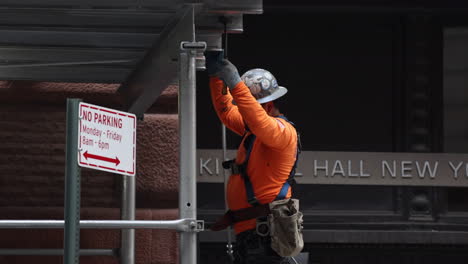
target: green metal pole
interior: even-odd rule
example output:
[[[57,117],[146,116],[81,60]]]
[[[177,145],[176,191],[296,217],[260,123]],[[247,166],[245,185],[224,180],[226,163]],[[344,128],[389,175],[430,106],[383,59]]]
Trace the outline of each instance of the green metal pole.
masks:
[[[81,171],[78,165],[78,140],[79,118],[79,105],[81,99],[69,99],[67,101],[67,116],[66,139],[66,158],[65,181],[65,214],[64,218],[65,222],[64,235],[64,264],[79,264],[80,248],[80,230],[79,226],[80,216],[80,189]]]

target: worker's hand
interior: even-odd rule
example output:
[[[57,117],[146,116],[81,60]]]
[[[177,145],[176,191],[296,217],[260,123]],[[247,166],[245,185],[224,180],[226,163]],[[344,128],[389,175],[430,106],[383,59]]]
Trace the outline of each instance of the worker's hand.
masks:
[[[241,80],[237,69],[232,63],[225,59],[223,59],[224,51],[222,50],[209,50],[205,52],[205,59],[206,69],[209,76],[216,76],[223,80],[227,87],[233,89]]]
[[[222,80],[223,80],[227,87],[229,87],[231,90],[235,88],[238,83],[241,82],[241,79],[237,69],[229,60],[225,59],[220,63],[219,69],[215,74],[215,76],[217,76]]]
[[[206,70],[209,76],[215,76],[216,73],[220,71],[221,65],[224,55],[224,51],[222,50],[209,50],[205,51],[205,58]]]

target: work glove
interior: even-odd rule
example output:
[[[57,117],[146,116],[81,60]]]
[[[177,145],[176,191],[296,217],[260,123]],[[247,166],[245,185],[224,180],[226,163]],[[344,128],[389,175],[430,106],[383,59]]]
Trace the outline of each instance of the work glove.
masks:
[[[223,80],[226,85],[226,86],[230,88],[230,90],[233,90],[240,81],[241,83],[241,79],[237,69],[229,60],[225,59],[223,60],[222,60],[219,66],[219,70],[215,73],[215,76],[219,77],[222,81]]]
[[[214,76],[218,77],[223,80],[227,87],[233,89],[241,80],[237,69],[232,63],[222,57],[224,57],[224,50],[209,50],[205,52],[205,58],[206,70],[209,76]]]

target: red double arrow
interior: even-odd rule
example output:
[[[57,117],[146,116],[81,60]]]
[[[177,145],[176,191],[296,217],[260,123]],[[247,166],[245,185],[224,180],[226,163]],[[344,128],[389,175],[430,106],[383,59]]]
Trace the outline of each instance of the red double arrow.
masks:
[[[86,159],[87,160],[88,158],[93,159],[104,161],[108,162],[115,163],[116,166],[121,163],[117,156],[115,159],[102,156],[91,154],[87,153],[89,152],[87,150],[83,155]]]

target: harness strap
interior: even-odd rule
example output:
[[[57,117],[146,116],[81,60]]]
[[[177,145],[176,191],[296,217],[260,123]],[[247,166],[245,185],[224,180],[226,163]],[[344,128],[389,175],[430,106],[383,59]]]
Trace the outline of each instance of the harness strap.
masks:
[[[246,155],[245,160],[242,166],[241,174],[244,180],[244,182],[247,198],[248,203],[252,205],[252,206],[256,206],[260,204],[258,200],[255,195],[252,184],[249,177],[247,173],[248,164],[253,147],[256,137],[254,134],[250,134],[244,141],[244,145],[246,148]]]
[[[221,219],[217,220],[214,224],[208,228],[213,231],[217,231],[222,230],[234,224],[235,223],[266,216],[271,213],[270,210],[269,204],[263,204],[253,207],[246,208],[234,211],[229,210],[225,213]]]
[[[299,155],[301,152],[301,146],[300,137],[298,133],[297,134],[297,146],[295,163],[294,163],[287,180],[286,181],[283,185],[278,195],[275,200],[280,200],[285,199],[286,196],[291,185],[295,183],[294,177],[296,173],[297,164],[299,159]],[[287,119],[285,116],[282,115],[278,116],[278,117],[286,121],[295,127],[295,124]]]
[[[287,194],[290,187],[290,185],[287,180],[283,185],[279,193],[275,199],[276,200],[274,201],[279,200],[285,199]]]

